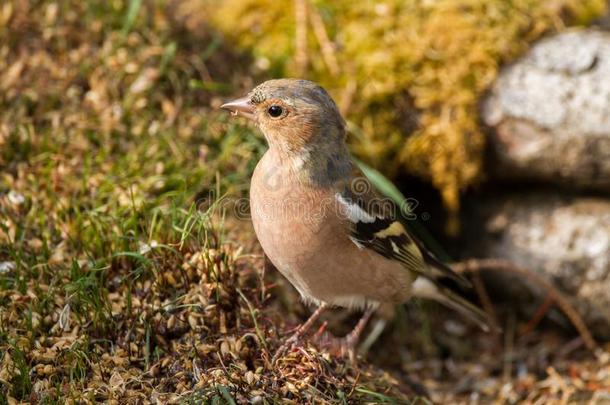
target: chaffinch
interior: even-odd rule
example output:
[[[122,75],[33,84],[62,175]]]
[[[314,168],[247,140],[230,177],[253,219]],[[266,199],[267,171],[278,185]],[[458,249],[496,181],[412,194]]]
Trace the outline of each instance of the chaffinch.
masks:
[[[486,314],[459,293],[470,286],[469,281],[442,263],[411,234],[400,220],[398,208],[387,199],[380,198],[367,179],[353,162],[345,142],[346,125],[334,101],[322,87],[311,81],[295,79],[266,80],[246,96],[224,104],[222,108],[253,120],[265,136],[269,148],[257,165],[251,180],[250,199],[252,219],[256,234],[268,259],[290,282],[299,292],[305,302],[315,304],[318,308],[284,345],[277,355],[305,335],[325,309],[331,306],[362,310],[364,314],[352,332],[341,340],[342,352],[352,352],[366,324],[375,310],[405,302],[414,296],[433,299],[458,311],[487,330],[488,322]]]

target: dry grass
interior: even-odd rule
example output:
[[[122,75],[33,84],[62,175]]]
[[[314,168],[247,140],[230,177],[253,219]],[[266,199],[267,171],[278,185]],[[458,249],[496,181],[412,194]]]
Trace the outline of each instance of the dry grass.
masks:
[[[366,398],[365,389],[378,390],[397,398],[401,395],[388,378],[385,383],[381,373],[370,368],[355,369],[309,347],[284,357],[275,368],[269,364],[270,352],[276,349],[280,340],[273,325],[261,310],[269,298],[256,271],[260,264],[240,254],[239,249],[228,243],[217,246],[211,242],[199,250],[177,244],[142,247],[139,252],[117,253],[109,265],[99,269],[74,263],[69,274],[59,271],[59,279],[52,285],[33,279],[27,282],[23,293],[15,289],[4,291],[3,333],[6,340],[0,373],[8,401],[72,403],[89,402],[128,403],[195,403],[203,400],[244,403],[249,401],[270,402],[314,398],[322,402],[332,402],[342,396],[346,399]]]
[[[293,293],[273,274],[264,274],[262,260],[248,223],[225,217],[218,196],[241,197],[247,191],[248,177],[265,144],[254,132],[214,112],[222,96],[250,83],[244,69],[233,71],[232,66],[247,66],[248,58],[227,51],[220,36],[177,15],[174,2],[16,0],[0,4],[0,404],[27,403],[274,403],[288,400],[296,403],[423,402],[421,384],[433,399],[445,402],[488,401],[494,398],[510,403],[525,399],[542,402],[599,398],[610,388],[608,355],[595,358],[566,341],[566,332],[509,333],[519,321],[509,316],[504,340],[498,342],[442,315],[419,310],[401,315],[372,349],[369,362],[352,365],[309,346],[290,352],[273,368],[268,358],[305,312]],[[336,332],[348,327],[347,322],[337,322]]]

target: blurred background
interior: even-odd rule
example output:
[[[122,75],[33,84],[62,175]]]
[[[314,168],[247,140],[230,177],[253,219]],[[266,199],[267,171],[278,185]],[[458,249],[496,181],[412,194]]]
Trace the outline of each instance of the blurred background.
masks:
[[[286,400],[324,403],[433,401],[438,402],[606,403],[610,396],[610,260],[610,19],[606,0],[393,0],[382,1],[154,0],[6,0],[0,3],[0,404],[89,402],[130,403],[167,402],[272,403]],[[448,260],[485,259],[459,267],[474,277],[477,298],[504,331],[490,336],[426,302],[404,306],[358,366],[330,357],[309,346],[272,368],[268,361],[284,335],[309,313],[289,285],[265,266],[249,221],[240,220],[251,173],[267,146],[255,127],[218,110],[224,100],[244,94],[263,80],[281,77],[301,77],[317,81],[331,93],[348,123],[348,141],[353,154],[378,173],[375,181],[381,189],[394,181],[391,197],[416,199],[417,229],[437,254]],[[328,320],[337,334],[350,328],[350,315],[337,313]]]

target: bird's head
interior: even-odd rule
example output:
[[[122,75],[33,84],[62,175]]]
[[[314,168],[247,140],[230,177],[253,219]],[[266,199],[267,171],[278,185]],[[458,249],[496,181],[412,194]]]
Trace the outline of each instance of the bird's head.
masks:
[[[270,147],[286,153],[297,153],[318,146],[343,144],[345,136],[345,123],[335,103],[329,95],[322,87],[311,81],[296,79],[278,79],[264,82],[255,88],[246,96],[224,104],[222,108],[230,111],[235,115],[240,115],[253,120],[264,134]]]

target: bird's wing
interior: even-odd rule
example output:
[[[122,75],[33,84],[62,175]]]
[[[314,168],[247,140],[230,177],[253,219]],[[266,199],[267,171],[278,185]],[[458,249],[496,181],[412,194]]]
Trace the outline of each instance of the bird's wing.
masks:
[[[436,258],[408,229],[400,220],[401,216],[397,206],[389,198],[380,198],[368,179],[358,168],[354,167],[352,175],[350,179],[340,184],[336,197],[339,202],[343,207],[350,227],[350,238],[358,247],[372,250],[387,258],[401,262],[404,267],[418,276],[422,276],[438,284],[445,280],[450,280],[462,287],[470,287],[470,282],[464,277],[456,273],[446,265]]]

